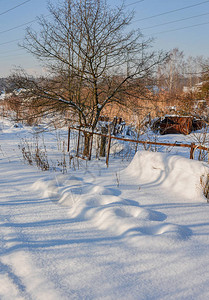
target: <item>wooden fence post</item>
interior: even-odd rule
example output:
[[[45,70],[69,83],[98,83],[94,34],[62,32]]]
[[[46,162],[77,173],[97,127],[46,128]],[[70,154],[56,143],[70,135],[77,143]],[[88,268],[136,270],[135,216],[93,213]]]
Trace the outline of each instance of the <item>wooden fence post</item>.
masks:
[[[105,157],[106,151],[106,136],[108,132],[108,129],[106,127],[102,127],[101,130],[102,135],[101,136],[100,152],[100,156],[103,157]]]
[[[90,146],[89,153],[89,160],[91,160],[92,151],[93,141],[93,133],[92,131],[91,136]]]
[[[111,140],[111,132],[109,132],[108,143],[107,153],[106,160],[106,164],[108,168],[109,162],[109,156],[110,152]]]
[[[70,146],[70,126],[68,129],[68,141],[67,148],[67,152],[69,152]]]
[[[116,117],[114,117],[113,122],[113,135],[116,135],[116,129],[118,118]]]
[[[191,143],[190,157],[190,159],[193,159],[194,157],[195,143]]]
[[[79,148],[80,144],[79,146],[80,142],[80,135],[81,131],[79,127],[78,139],[77,144],[77,151],[76,155],[78,158],[79,152]]]

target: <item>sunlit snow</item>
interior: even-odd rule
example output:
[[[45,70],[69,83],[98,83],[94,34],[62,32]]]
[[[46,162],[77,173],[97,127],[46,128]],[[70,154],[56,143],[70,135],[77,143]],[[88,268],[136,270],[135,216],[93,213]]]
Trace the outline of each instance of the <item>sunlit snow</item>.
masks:
[[[142,300],[147,299],[195,299],[205,300],[209,298],[209,218],[209,205],[203,194],[200,179],[205,177],[209,172],[208,163],[191,160],[174,152],[164,153],[138,150],[131,162],[112,157],[108,169],[104,160],[94,160],[86,164],[82,161],[80,168],[70,169],[64,174],[56,170],[42,171],[24,162],[18,145],[22,139],[32,134],[32,128],[23,126],[15,127],[9,121],[1,120],[0,141],[1,139],[0,163],[1,167],[0,180],[0,299],[8,300],[15,299],[132,299]],[[48,148],[52,150],[56,147],[53,137],[53,133],[46,133],[44,138]],[[172,135],[163,137],[171,140],[177,137]]]

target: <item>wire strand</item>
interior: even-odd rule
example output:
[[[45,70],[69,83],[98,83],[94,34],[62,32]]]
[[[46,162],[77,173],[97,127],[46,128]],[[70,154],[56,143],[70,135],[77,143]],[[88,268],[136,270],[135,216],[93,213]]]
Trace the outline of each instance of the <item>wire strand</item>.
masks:
[[[156,35],[165,33],[177,31],[189,28],[196,27],[204,25],[209,24],[209,22],[203,22],[205,23],[201,23],[188,26],[178,28],[164,31],[158,32],[151,34],[152,35]]]
[[[11,40],[6,42],[0,43],[0,46],[8,44],[15,42],[17,42],[22,40],[24,39],[14,39],[16,40]]]
[[[0,16],[5,14],[23,5],[31,1],[32,0],[27,0],[23,2],[5,11],[1,13],[0,12]]]
[[[153,18],[164,15],[172,13],[183,10],[194,7],[204,4],[209,2],[209,0],[205,1],[192,5],[187,6],[180,8],[172,10],[158,14],[143,18],[139,19],[133,22],[137,22]]]
[[[203,16],[209,15],[209,13],[205,13],[203,14],[197,15],[189,17],[176,20],[163,23],[154,25],[155,26],[144,27],[146,28],[141,28],[141,30],[145,30],[153,28],[158,27],[165,25],[176,23],[182,21],[191,19]]]
[[[21,24],[17,26],[13,27],[3,31],[0,31],[0,34],[6,33],[10,31],[14,30],[27,25],[32,23],[36,21],[35,18],[34,20],[27,22],[23,24]]]
[[[138,0],[140,1],[136,1],[132,3],[124,5],[126,6],[126,7],[140,3],[146,1],[144,0]]]

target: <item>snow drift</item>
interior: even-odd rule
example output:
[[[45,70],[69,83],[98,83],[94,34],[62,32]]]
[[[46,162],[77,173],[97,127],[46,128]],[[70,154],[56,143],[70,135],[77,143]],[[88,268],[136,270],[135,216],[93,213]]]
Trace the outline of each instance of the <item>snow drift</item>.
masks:
[[[129,166],[118,174],[119,178],[120,176],[118,189],[112,180],[112,184],[108,184],[96,178],[92,181],[88,180],[87,176],[83,177],[68,176],[57,176],[56,179],[46,182],[38,181],[33,185],[33,189],[38,190],[42,190],[43,195],[63,206],[68,207],[68,213],[70,217],[78,222],[83,221],[90,221],[97,228],[110,231],[117,236],[126,236],[129,242],[133,236],[136,243],[136,238],[143,236],[155,236],[163,235],[175,241],[188,239],[192,234],[189,227],[180,225],[172,222],[165,222],[167,215],[157,210],[145,206],[149,203],[149,198],[153,199],[155,198],[154,202],[166,194],[166,202],[168,198],[167,195],[173,194],[172,199],[177,199],[182,204],[189,201],[206,202],[202,192],[200,181],[203,175],[208,173],[209,169],[207,165],[200,162],[194,161],[177,156],[173,156],[161,153],[141,151],[143,152],[137,152]],[[145,194],[147,189],[152,192],[149,196]],[[143,200],[146,205],[141,205]]]
[[[164,188],[169,189],[170,192],[177,194],[183,198],[186,198],[190,200],[198,200],[204,197],[203,194],[201,185],[200,180],[209,173],[209,168],[207,164],[202,162],[196,161],[191,160],[183,157],[154,152],[143,151],[141,152],[137,152],[129,166],[122,172],[122,174],[137,178],[138,183],[147,183]]]

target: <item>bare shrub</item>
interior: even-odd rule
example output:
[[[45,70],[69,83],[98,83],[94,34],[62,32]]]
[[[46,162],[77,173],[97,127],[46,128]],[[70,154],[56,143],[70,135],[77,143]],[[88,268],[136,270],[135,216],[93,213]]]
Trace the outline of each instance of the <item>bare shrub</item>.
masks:
[[[30,165],[35,165],[40,169],[43,171],[45,171],[49,170],[49,165],[46,148],[45,144],[43,149],[41,149],[39,145],[38,138],[36,138],[36,140],[35,144],[34,144],[26,139],[22,139],[20,144],[19,145],[19,149],[21,150],[24,161],[28,163]]]
[[[19,143],[19,147],[22,153],[24,161],[26,161],[29,165],[33,165],[33,161],[32,150],[31,146],[28,142],[27,140],[22,139],[20,145]]]
[[[209,145],[209,127],[207,123],[206,126],[199,132],[194,132],[191,134],[192,140],[195,144],[199,146],[203,146],[208,147]],[[205,150],[199,150],[198,155],[198,160],[201,161],[207,161],[208,157],[208,152]]]

